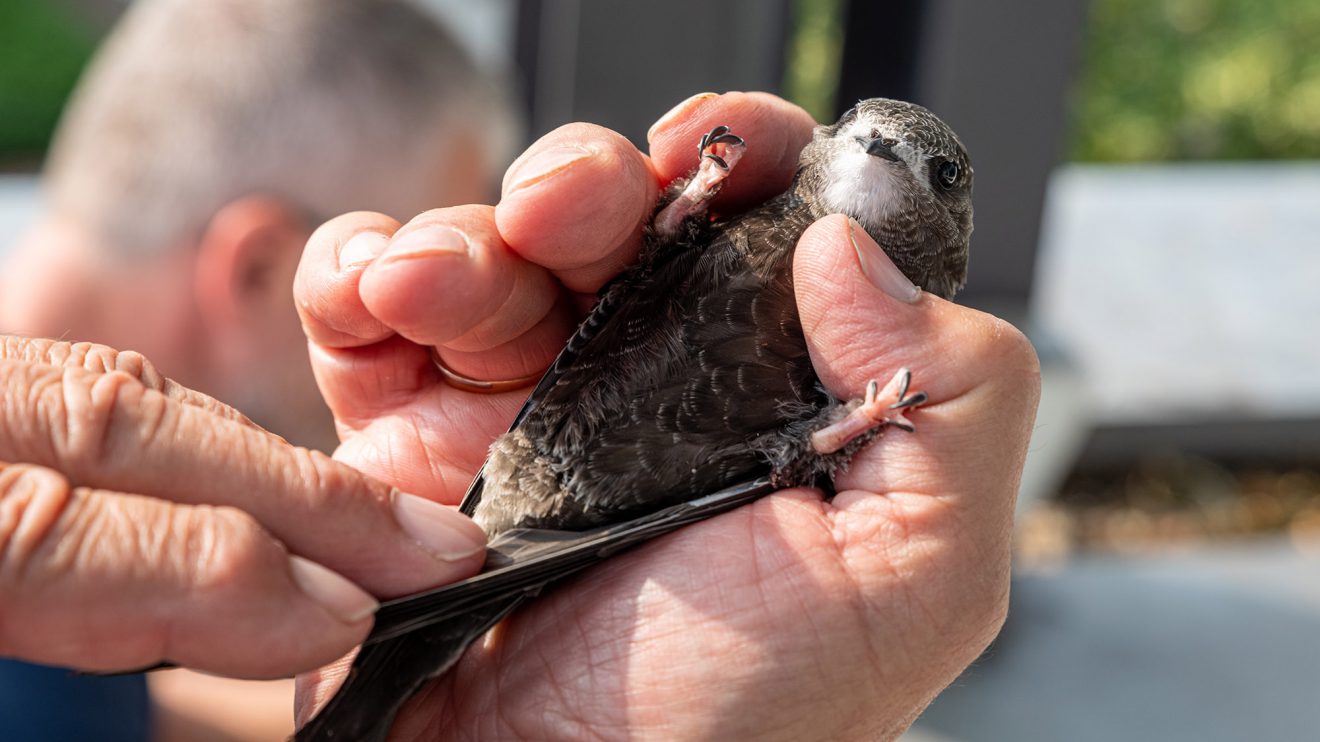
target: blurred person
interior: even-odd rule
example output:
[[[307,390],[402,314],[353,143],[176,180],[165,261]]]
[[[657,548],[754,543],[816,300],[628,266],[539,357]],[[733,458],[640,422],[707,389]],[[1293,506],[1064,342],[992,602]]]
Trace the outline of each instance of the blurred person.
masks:
[[[142,0],[133,4],[99,51],[67,105],[42,176],[44,211],[0,266],[0,333],[94,341],[143,352],[173,379],[233,405],[261,425],[295,443],[328,451],[336,444],[332,420],[316,389],[290,289],[301,251],[315,224],[334,214],[363,207],[406,216],[436,205],[488,200],[517,129],[499,89],[482,77],[450,36],[425,14],[406,2],[346,0]],[[202,679],[171,674],[154,680],[161,698],[189,699]],[[141,706],[140,679],[122,680],[122,699],[108,705]],[[31,671],[15,683],[35,693],[37,677],[57,683],[68,674]],[[249,689],[221,688],[206,680],[208,692],[235,693],[249,710],[257,707]],[[198,709],[166,710],[162,727],[174,728]],[[277,723],[288,727],[288,688],[279,695]],[[36,709],[9,692],[7,700],[17,716]],[[216,723],[242,722],[220,705]],[[270,726],[257,724],[253,737],[270,737]]]
[[[335,214],[362,207],[406,216],[437,205],[490,200],[493,174],[506,156],[513,127],[496,90],[485,83],[452,39],[426,15],[404,2],[348,0],[146,0],[134,4],[106,42],[76,90],[56,133],[42,177],[46,211],[18,243],[0,273],[0,330],[33,336],[73,338],[141,351],[178,382],[234,405],[258,423],[294,442],[329,450],[335,443],[328,413],[315,390],[289,288],[301,249],[314,225]]]

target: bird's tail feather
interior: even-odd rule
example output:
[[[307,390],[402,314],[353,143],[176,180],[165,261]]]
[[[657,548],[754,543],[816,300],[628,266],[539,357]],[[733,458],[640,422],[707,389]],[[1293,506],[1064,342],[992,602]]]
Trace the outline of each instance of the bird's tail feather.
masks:
[[[549,584],[602,561],[612,555],[687,525],[739,507],[776,489],[767,478],[759,478],[622,523],[585,531],[558,531],[539,529],[514,529],[501,534],[490,543],[485,571],[474,577],[429,591],[383,603],[377,614],[373,629],[366,641],[368,645],[388,640],[461,614],[505,596],[533,597]]]
[[[329,703],[310,721],[294,735],[292,742],[384,742],[400,707],[429,679],[442,674],[456,663],[469,645],[490,629],[522,601],[520,596],[496,601],[399,637],[362,646],[343,683]]]

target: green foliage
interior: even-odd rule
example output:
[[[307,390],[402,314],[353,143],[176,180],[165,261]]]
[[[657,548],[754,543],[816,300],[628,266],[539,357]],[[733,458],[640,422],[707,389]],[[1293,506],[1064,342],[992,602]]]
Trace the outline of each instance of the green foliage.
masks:
[[[842,18],[844,0],[792,0],[792,29],[788,45],[784,85],[785,97],[803,107],[819,121],[833,120],[843,41]]]
[[[1071,158],[1088,161],[1149,161],[1154,160],[1320,158],[1320,3],[1315,0],[1094,0],[1073,107]]]
[[[44,151],[65,100],[94,47],[94,40],[70,19],[60,5],[49,0],[0,0],[0,161],[39,155]]]

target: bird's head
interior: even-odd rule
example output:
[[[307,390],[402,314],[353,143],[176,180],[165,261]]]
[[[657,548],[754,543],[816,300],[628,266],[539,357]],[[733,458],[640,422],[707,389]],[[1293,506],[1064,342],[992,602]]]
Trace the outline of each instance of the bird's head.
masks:
[[[971,201],[973,173],[969,157],[955,133],[935,115],[920,105],[877,97],[859,102],[834,124],[816,127],[812,141],[802,152],[797,185],[799,194],[814,201],[824,213],[843,213],[857,220],[880,244],[903,272],[921,288],[949,299],[965,282],[972,221]]]

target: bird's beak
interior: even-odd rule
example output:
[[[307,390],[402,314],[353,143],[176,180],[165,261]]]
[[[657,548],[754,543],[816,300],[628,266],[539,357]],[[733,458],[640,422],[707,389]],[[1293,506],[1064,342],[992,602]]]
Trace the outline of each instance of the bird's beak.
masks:
[[[868,140],[862,140],[867,154],[881,158],[890,161],[898,162],[902,159],[897,155],[889,145],[884,144],[882,138],[876,138]]]

